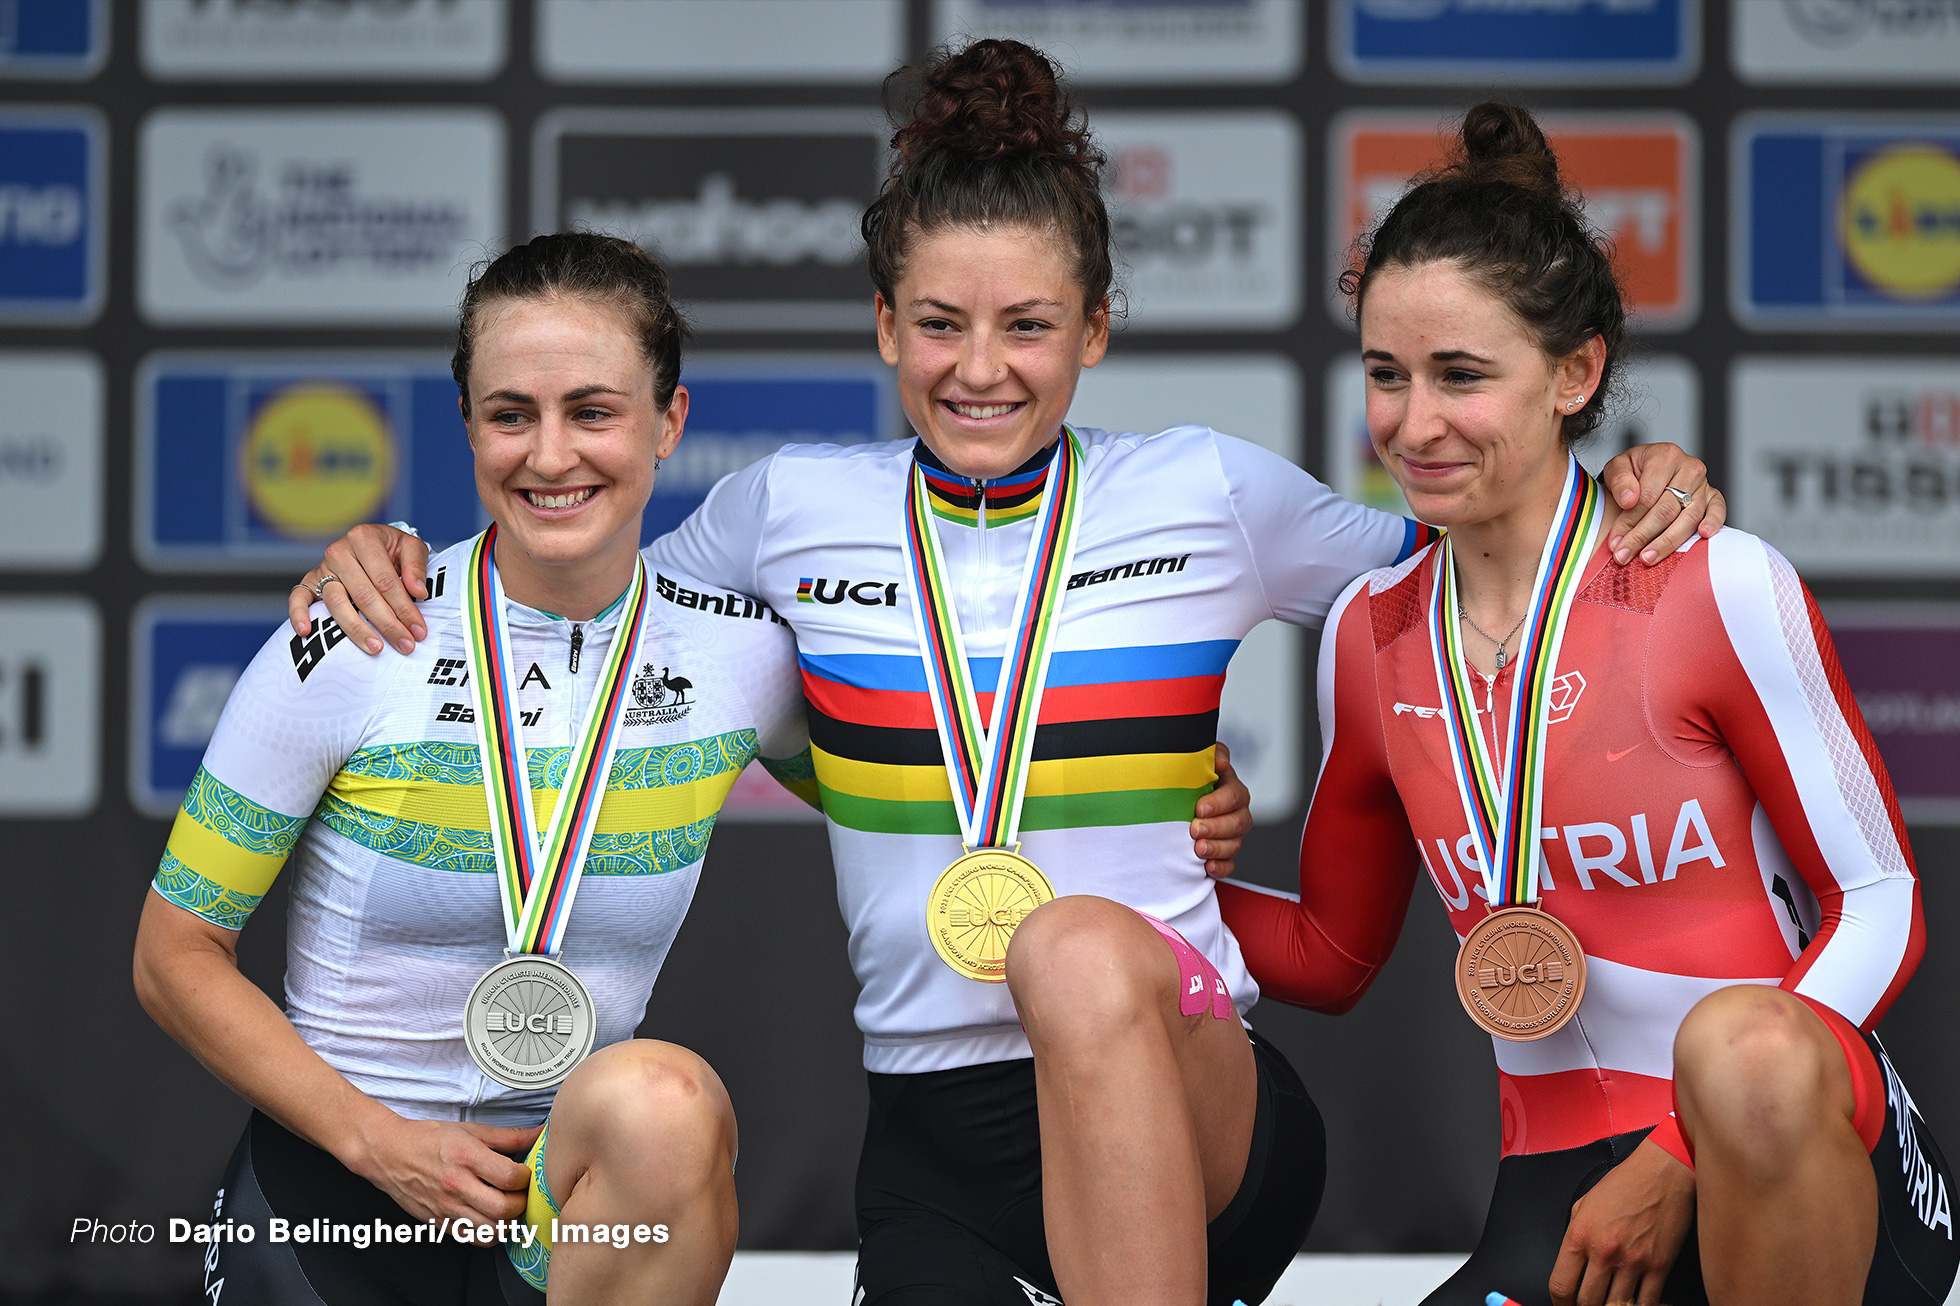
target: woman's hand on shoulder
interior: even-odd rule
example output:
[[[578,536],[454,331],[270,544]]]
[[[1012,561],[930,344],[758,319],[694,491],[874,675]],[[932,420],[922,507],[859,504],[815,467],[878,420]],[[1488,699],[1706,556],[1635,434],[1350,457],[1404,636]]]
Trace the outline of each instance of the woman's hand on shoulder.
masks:
[[[1231,765],[1228,747],[1221,742],[1215,746],[1215,769],[1219,778],[1213,791],[1199,800],[1190,829],[1195,854],[1204,864],[1206,873],[1213,878],[1225,878],[1233,873],[1236,854],[1252,825],[1249,790],[1239,779]]]
[[[1672,443],[1639,445],[1615,457],[1602,470],[1600,480],[1622,511],[1608,529],[1608,542],[1616,563],[1627,564],[1637,553],[1644,564],[1653,566],[1680,548],[1693,534],[1711,538],[1727,520],[1725,496],[1708,484],[1706,464]],[[1669,488],[1685,492],[1690,499],[1684,504]]]
[[[1574,1207],[1548,1286],[1556,1306],[1602,1306],[1606,1303],[1636,1302],[1640,1306],[1657,1306],[1665,1280],[1687,1235],[1696,1208],[1694,1171],[1655,1144],[1644,1140],[1627,1160],[1613,1168]]]
[[[480,1225],[521,1218],[527,1206],[529,1167],[509,1154],[527,1155],[542,1126],[519,1130],[476,1123],[408,1119],[390,1112],[385,1120],[362,1134],[362,1155],[347,1160],[348,1166],[383,1190],[411,1215],[424,1220],[462,1220]]]
[[[415,602],[428,598],[426,579],[429,549],[419,538],[390,526],[361,523],[327,548],[323,564],[309,572],[289,593],[289,621],[301,637],[311,632],[309,609],[316,591],[342,629],[371,654],[381,653],[384,638],[406,654],[428,633]]]

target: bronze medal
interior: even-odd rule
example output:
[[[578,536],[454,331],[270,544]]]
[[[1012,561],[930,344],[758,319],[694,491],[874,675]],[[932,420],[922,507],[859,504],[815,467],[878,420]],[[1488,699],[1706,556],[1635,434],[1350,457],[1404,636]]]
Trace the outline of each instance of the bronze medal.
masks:
[[[1004,983],[1006,950],[1016,927],[1031,911],[1056,897],[1052,887],[1033,862],[1002,848],[984,848],[966,854],[952,862],[935,884],[928,899],[928,928],[936,951],[949,967],[967,978],[986,983]]]
[[[1463,1007],[1477,1024],[1495,1037],[1520,1042],[1545,1038],[1563,1027],[1577,1012],[1586,989],[1585,954],[1572,933],[1562,922],[1536,907],[1512,907],[1495,910],[1473,927],[1460,948],[1454,977]]]

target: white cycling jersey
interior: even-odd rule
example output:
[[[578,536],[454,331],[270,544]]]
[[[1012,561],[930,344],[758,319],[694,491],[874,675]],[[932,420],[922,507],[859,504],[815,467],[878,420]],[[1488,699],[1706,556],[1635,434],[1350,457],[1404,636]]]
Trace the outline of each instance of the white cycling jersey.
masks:
[[[167,899],[221,926],[239,930],[284,864],[292,867],[285,1010],[304,1041],[357,1087],[405,1116],[529,1126],[545,1117],[552,1091],[508,1089],[480,1074],[461,1041],[463,1003],[476,980],[504,955],[505,937],[468,677],[462,600],[472,540],[430,559],[432,598],[420,605],[430,636],[411,654],[364,655],[316,603],[311,635],[273,634],[234,689],[172,832],[154,887]],[[654,576],[620,741],[561,953],[593,995],[599,1047],[631,1037],[694,891],[716,814],[738,774],[752,758],[798,758],[807,738],[790,632],[777,616],[755,602],[699,602],[700,584],[668,571]],[[509,633],[534,802],[541,827],[551,819],[572,744],[616,636],[621,604],[592,621],[572,622],[510,602]]]
[[[1169,922],[1218,967],[1240,1012],[1258,997],[1188,836],[1196,801],[1214,785],[1213,748],[1225,668],[1242,637],[1269,617],[1316,627],[1346,583],[1365,570],[1391,564],[1431,537],[1426,527],[1348,502],[1282,457],[1199,426],[1179,426],[1154,435],[1086,430],[1078,540],[1040,713],[1022,822],[1022,850],[1060,893],[1104,895]],[[916,441],[851,446],[792,446],[720,482],[697,513],[646,551],[654,568],[689,573],[771,603],[795,628],[809,713],[814,770],[827,819],[852,964],[863,989],[856,1010],[871,1071],[922,1072],[1030,1055],[1005,986],[970,981],[939,960],[927,932],[927,894],[962,846],[925,683],[902,556],[905,490],[916,456],[927,468],[951,590],[985,714],[1014,608],[1051,447],[1009,476],[978,483],[953,476]]]

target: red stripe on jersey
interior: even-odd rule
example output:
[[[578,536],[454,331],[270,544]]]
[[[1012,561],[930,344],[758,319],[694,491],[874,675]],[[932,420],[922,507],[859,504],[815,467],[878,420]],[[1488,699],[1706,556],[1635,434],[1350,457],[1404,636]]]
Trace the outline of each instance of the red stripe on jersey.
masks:
[[[1673,1110],[1673,1080],[1620,1071],[1582,1069],[1528,1076],[1499,1075],[1503,1156],[1560,1151],[1584,1145],[1601,1137],[1653,1126]],[[1611,1121],[1602,1135],[1602,1121]]]
[[[1139,717],[1188,716],[1217,710],[1225,677],[1218,675],[1079,686],[1046,686],[1037,721],[1044,723],[1108,720]],[[805,693],[813,707],[835,719],[888,728],[936,730],[929,699],[924,693],[852,687],[818,676],[805,667],[803,674]],[[982,720],[991,721],[994,693],[989,691],[976,694]]]

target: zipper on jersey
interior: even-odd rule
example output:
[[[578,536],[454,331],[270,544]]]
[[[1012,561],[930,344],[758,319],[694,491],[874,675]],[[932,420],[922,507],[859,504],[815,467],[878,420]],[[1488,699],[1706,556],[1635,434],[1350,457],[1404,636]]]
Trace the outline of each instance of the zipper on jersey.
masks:
[[[583,640],[582,629],[580,625],[574,624],[571,631],[568,669],[570,673],[577,674],[579,667]]]

